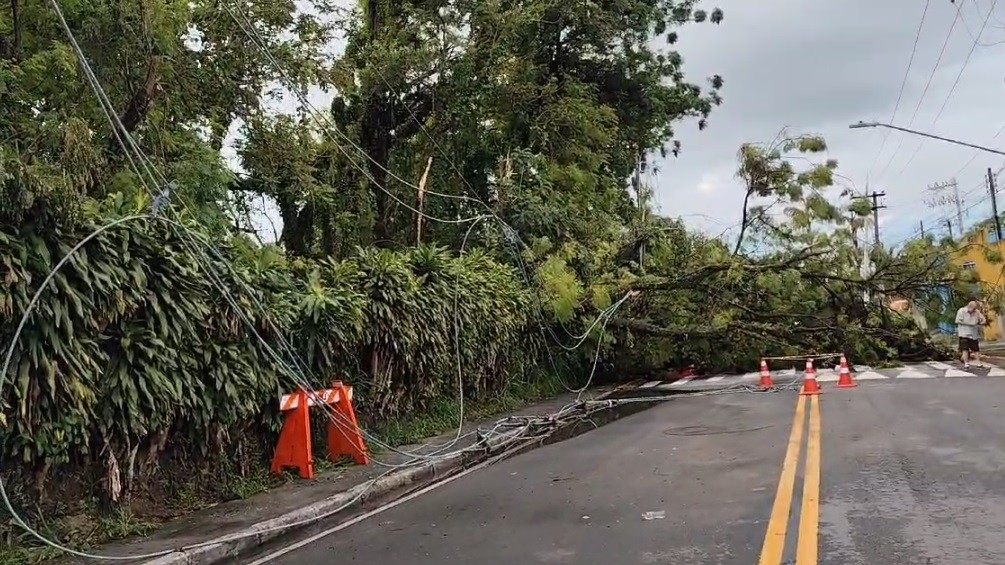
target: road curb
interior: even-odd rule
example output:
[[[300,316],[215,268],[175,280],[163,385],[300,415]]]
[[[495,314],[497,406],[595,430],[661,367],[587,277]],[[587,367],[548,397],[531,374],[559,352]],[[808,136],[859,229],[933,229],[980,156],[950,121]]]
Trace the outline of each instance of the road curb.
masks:
[[[661,401],[620,404],[606,403],[602,400],[620,389],[615,389],[588,403],[591,407],[583,418],[559,427],[546,437],[538,441],[520,444],[516,432],[504,433],[485,442],[484,449],[459,453],[450,457],[394,472],[374,480],[372,484],[364,483],[303,507],[226,536],[225,540],[215,544],[182,550],[151,560],[144,561],[144,565],[213,565],[234,559],[271,541],[295,532],[307,531],[320,523],[351,515],[376,502],[387,502],[442,479],[503,452],[507,459],[539,447],[567,440],[622,418],[649,408]]]

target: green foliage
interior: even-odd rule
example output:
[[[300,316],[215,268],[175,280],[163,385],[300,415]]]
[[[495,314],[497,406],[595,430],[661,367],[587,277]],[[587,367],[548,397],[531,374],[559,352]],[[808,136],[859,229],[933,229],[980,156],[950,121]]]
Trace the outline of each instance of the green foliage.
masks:
[[[260,94],[279,74],[262,62],[253,45],[226,10],[227,4],[203,0],[188,2],[122,2],[106,0],[64,0],[60,3],[69,25],[119,117],[154,164],[179,183],[180,189],[193,207],[205,211],[200,220],[218,225],[220,207],[227,205],[226,181],[231,175],[219,157],[219,149],[234,119],[248,119],[262,112]],[[80,219],[78,212],[84,200],[116,192],[135,192],[142,189],[118,145],[49,2],[19,2],[0,14],[0,90],[5,97],[0,109],[0,223],[48,223],[51,227]],[[292,1],[252,1],[229,7],[242,12],[280,61],[296,87],[329,83],[330,62],[324,50],[333,32],[329,17],[335,5],[328,0],[300,3],[312,11],[297,11]]]
[[[277,394],[294,386],[218,290],[210,284],[204,266],[186,251],[176,228],[155,220],[139,220],[101,233],[82,248],[53,279],[19,340],[3,390],[4,457],[38,468],[99,458],[116,470],[139,461],[156,462],[159,450],[172,441],[196,445],[213,454],[227,448],[227,434],[263,425],[274,430]],[[277,331],[289,335],[318,387],[341,375],[361,387],[361,411],[371,421],[425,408],[433,400],[455,397],[458,370],[466,393],[476,398],[501,389],[510,378],[534,374],[534,356],[527,356],[530,294],[513,271],[477,251],[458,258],[441,249],[422,247],[406,252],[361,250],[353,260],[285,263],[270,256],[270,250],[249,251],[233,244],[213,266],[235,290],[250,286],[269,312],[267,317],[251,306],[247,292],[235,291],[231,298],[250,312],[255,330],[274,348]],[[0,234],[0,339],[9,342],[18,319],[44,276],[85,232],[57,231]],[[461,353],[460,367],[455,356],[455,318]],[[123,494],[113,487],[107,495],[114,501]],[[121,469],[123,476],[133,477],[132,467]],[[134,449],[146,453],[137,461]]]

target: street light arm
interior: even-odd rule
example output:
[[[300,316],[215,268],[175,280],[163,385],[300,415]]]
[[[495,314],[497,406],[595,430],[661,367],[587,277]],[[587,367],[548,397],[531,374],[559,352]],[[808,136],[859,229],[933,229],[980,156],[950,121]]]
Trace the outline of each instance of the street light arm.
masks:
[[[996,149],[944,137],[919,131],[901,127],[890,124],[875,122],[866,123],[861,121],[857,123],[849,125],[849,128],[853,129],[873,127],[884,127],[918,135],[946,142],[964,146],[996,154],[1005,156],[1005,152]]]

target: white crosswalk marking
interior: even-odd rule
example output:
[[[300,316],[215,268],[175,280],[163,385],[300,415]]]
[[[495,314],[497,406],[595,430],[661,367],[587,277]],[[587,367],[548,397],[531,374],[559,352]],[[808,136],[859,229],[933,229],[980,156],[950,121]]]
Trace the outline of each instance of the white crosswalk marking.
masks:
[[[926,373],[912,369],[907,369],[896,376],[896,378],[901,379],[921,379],[936,378],[936,375]]]
[[[903,367],[878,370],[874,370],[860,365],[852,375],[855,381],[899,379],[928,379],[944,377],[955,378],[972,378],[985,376],[984,372],[962,370],[945,363],[934,361],[920,363],[913,363]],[[652,380],[638,386],[639,389],[652,390],[671,390],[683,388],[691,389],[704,387],[719,388],[735,385],[745,381],[757,381],[760,377],[760,372],[751,372],[738,375],[717,374],[706,378],[685,377],[672,382]],[[828,368],[817,369],[816,380],[821,383],[837,383],[840,379],[839,371]],[[987,364],[982,367],[988,369],[987,377],[1005,377],[1005,368]],[[775,378],[789,376],[803,378],[803,372],[794,369],[772,372]]]
[[[818,382],[837,382],[839,379],[839,375],[832,370],[823,370],[818,372],[817,378]]]

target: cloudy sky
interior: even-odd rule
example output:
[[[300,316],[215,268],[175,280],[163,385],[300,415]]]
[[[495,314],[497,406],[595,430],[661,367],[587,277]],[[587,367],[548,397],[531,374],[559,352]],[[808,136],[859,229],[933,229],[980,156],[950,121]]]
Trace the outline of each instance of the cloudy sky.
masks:
[[[722,25],[691,25],[680,31],[679,47],[692,82],[718,72],[725,78],[724,104],[712,114],[708,128],[700,133],[694,123],[682,124],[677,133],[684,146],[682,155],[657,164],[661,170],[654,180],[657,204],[664,215],[683,217],[690,226],[717,234],[739,222],[743,186],[734,178],[736,149],[744,142],[768,141],[786,125],[795,133],[823,134],[841,172],[859,189],[885,190],[888,209],[881,210],[882,237],[887,244],[896,244],[917,233],[919,221],[945,232],[944,220],[950,209],[929,208],[924,202],[926,186],[956,177],[970,224],[991,215],[984,178],[988,166],[996,171],[1005,164],[1003,157],[895,131],[876,129],[848,129],[849,124],[863,120],[894,124],[1005,150],[1005,135],[995,138],[1005,125],[1002,102],[1005,91],[1005,0],[930,0],[906,84],[904,79],[927,0],[845,0],[838,2],[795,0],[718,0],[705,5],[722,7],[726,15]],[[902,83],[905,89],[895,116],[894,111]]]

